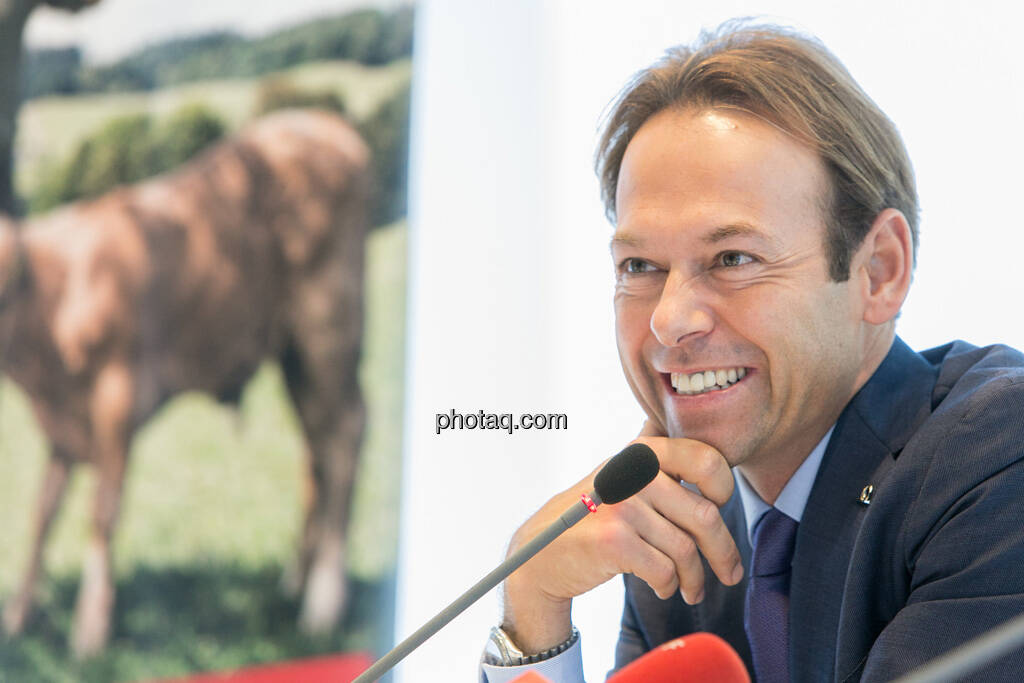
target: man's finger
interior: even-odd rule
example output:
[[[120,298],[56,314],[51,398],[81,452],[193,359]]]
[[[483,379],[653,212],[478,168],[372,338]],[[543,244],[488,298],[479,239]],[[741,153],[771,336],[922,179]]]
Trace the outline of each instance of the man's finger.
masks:
[[[672,596],[679,588],[679,573],[673,560],[656,546],[650,543],[635,529],[630,529],[615,545],[619,552],[617,563],[623,572],[632,574],[647,583],[659,598],[666,599]]]
[[[682,486],[662,472],[649,487],[646,498],[655,510],[671,524],[687,533],[707,560],[713,572],[726,585],[733,585],[742,578],[742,561],[736,544],[716,505],[708,499]]]
[[[735,483],[732,472],[727,461],[716,449],[705,443],[689,439],[676,438],[648,437],[637,437],[634,442],[646,443],[657,454],[662,471],[679,480],[694,484],[704,496],[720,506],[726,503],[732,495]]]
[[[685,601],[690,604],[695,604],[703,598],[705,574],[697,544],[693,538],[654,509],[645,505],[635,513],[636,519],[632,520],[639,536],[647,543],[669,558],[677,578],[677,585]]]

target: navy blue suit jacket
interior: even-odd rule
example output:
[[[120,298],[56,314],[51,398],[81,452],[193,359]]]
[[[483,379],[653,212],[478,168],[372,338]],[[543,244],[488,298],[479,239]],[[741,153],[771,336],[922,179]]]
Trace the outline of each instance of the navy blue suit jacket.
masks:
[[[980,349],[959,341],[918,354],[897,338],[880,367],[840,414],[799,526],[792,569],[790,619],[790,670],[793,681],[889,680],[1024,611],[1024,355],[1003,345]],[[626,598],[615,664],[620,667],[662,642],[696,631],[710,631],[724,637],[750,665],[750,650],[742,627],[746,579],[735,587],[724,587],[708,570],[703,603],[688,607],[678,595],[662,602],[641,580],[626,575]],[[737,493],[721,510],[749,570],[750,549],[740,498]],[[1016,653],[977,675],[976,681],[1020,680],[1024,674],[1024,653]],[[858,501],[867,484],[875,486],[870,506]]]

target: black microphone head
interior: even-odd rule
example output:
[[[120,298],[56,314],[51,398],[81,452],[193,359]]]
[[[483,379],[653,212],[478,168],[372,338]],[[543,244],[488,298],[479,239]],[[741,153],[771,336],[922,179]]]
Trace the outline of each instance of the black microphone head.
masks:
[[[637,493],[653,480],[660,470],[659,461],[651,448],[642,443],[635,443],[628,446],[609,460],[596,476],[594,483],[596,493],[602,503],[613,504],[620,502]]]

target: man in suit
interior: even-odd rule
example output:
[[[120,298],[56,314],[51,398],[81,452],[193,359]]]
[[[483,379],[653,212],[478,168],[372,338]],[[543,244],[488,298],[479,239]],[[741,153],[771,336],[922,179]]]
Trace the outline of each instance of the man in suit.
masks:
[[[626,598],[616,664],[620,667],[662,642],[697,630],[718,633],[737,649],[758,681],[878,680],[891,678],[1024,611],[1024,502],[1024,356],[1004,346],[980,350],[960,342],[917,355],[895,336],[895,321],[909,288],[916,250],[918,211],[912,168],[896,129],[830,53],[816,41],[775,28],[728,26],[690,48],[677,48],[627,85],[609,118],[598,154],[598,172],[612,223],[617,341],[625,377],[648,418],[640,438],[658,454],[662,472],[645,490],[619,505],[606,506],[561,537],[506,582],[502,627],[493,630],[483,674],[492,683],[512,679],[526,660],[557,681],[581,680],[578,633],[570,621],[571,599],[616,575],[626,575]],[[594,473],[544,506],[513,537],[510,552],[525,543],[591,486]],[[985,680],[1019,678],[1024,656],[985,671]]]

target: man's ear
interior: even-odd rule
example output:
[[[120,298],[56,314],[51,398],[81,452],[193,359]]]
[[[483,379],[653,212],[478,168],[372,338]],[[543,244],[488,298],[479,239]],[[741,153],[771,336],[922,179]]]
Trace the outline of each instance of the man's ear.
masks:
[[[879,325],[889,322],[897,316],[909,290],[913,266],[913,247],[910,227],[904,215],[896,209],[888,208],[878,214],[854,259],[854,275],[862,279],[863,320],[871,324]]]

